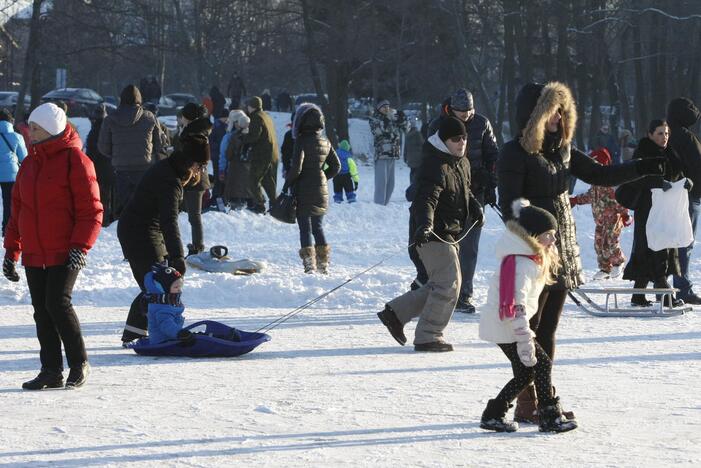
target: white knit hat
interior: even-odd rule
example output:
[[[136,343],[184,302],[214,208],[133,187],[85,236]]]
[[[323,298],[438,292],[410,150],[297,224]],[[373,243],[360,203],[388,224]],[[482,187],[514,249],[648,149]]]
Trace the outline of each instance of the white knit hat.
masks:
[[[227,131],[231,132],[233,130],[234,122],[238,124],[240,128],[247,128],[250,123],[250,118],[241,110],[233,110],[229,113]]]
[[[53,103],[46,103],[37,107],[31,113],[28,120],[29,123],[33,122],[35,123],[53,136],[57,135],[64,131],[66,127],[67,121],[66,115],[64,111]]]

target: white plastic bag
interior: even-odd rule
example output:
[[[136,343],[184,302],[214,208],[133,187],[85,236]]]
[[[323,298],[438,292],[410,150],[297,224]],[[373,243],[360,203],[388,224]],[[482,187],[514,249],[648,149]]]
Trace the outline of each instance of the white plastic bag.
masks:
[[[690,245],[694,239],[689,212],[688,193],[684,186],[686,178],[672,184],[672,188],[665,192],[661,189],[652,189],[652,205],[646,225],[646,230],[648,246],[652,251],[659,251],[664,249],[686,247]]]

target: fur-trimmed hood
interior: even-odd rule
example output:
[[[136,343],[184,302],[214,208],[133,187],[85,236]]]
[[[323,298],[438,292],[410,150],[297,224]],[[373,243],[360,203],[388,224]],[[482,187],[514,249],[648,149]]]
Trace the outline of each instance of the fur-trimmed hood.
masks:
[[[519,138],[519,143],[530,155],[541,151],[545,137],[547,120],[560,108],[562,113],[562,146],[568,146],[573,139],[576,127],[577,117],[576,105],[570,89],[567,85],[559,82],[549,82],[545,86],[530,84],[524,86],[517,99],[517,115],[522,116],[518,123],[521,128],[521,134]],[[532,98],[539,88],[540,92],[534,106]],[[526,122],[525,115],[529,116]]]

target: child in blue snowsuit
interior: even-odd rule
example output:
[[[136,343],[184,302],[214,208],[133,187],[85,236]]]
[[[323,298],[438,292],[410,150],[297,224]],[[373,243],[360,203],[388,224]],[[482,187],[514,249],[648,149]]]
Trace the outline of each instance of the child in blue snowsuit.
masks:
[[[182,330],[184,322],[183,314],[184,308],[181,299],[183,280],[182,275],[174,268],[159,264],[155,264],[145,276],[144,283],[148,297],[148,327],[150,344],[156,344],[171,340],[181,340],[185,341],[192,338],[190,331]]]
[[[334,198],[335,203],[343,203],[343,192],[345,191],[347,201],[351,203],[355,202],[357,197],[355,192],[358,188],[359,176],[356,164],[352,156],[350,144],[347,140],[342,140],[337,150],[337,154],[341,163],[341,171],[333,178]]]

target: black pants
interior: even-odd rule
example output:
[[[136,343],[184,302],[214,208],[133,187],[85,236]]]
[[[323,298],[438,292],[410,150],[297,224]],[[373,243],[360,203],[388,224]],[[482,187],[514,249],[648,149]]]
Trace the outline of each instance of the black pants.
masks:
[[[301,216],[297,215],[297,221],[300,232],[300,240],[302,248],[308,247],[312,245],[312,237],[315,245],[326,245],[326,241],[323,229],[323,216]]]
[[[536,341],[535,345],[537,362],[535,366],[531,367],[526,367],[520,360],[518,355],[516,343],[502,344],[498,345],[507,357],[511,363],[514,376],[499,393],[496,399],[509,404],[517,397],[520,392],[533,382],[535,383],[536,390],[538,398],[543,400],[552,398],[552,387],[551,378],[552,362],[547,355],[541,346]]]
[[[340,197],[341,201],[343,192],[345,192],[347,198],[350,199],[349,194],[353,194],[357,188],[354,182],[350,173],[346,173],[342,174],[338,174],[332,179],[333,183],[334,194],[342,195]]]
[[[109,226],[113,220],[113,210],[114,188],[114,183],[110,180],[99,180],[98,182],[101,202],[103,206],[103,227]]]
[[[188,215],[188,220],[191,226],[192,240],[192,246],[197,247],[204,248],[202,213],[202,202],[204,191],[190,191],[186,190],[184,193],[184,201],[185,209]]]
[[[536,340],[549,357],[551,361],[554,360],[555,344],[555,336],[564,305],[567,295],[567,290],[544,290],[539,297],[539,307],[538,312],[530,319],[530,328],[536,332]]]
[[[145,291],[144,280],[145,275],[149,272],[153,264],[165,260],[152,252],[143,252],[136,254],[132,254],[127,257],[133,275],[141,291],[135,298],[131,304],[122,337],[122,341],[128,342],[148,335],[147,303],[144,295]]]
[[[2,182],[0,185],[2,193],[3,212],[2,223],[2,236],[4,237],[7,224],[9,221],[11,213],[11,195],[14,182]]]
[[[63,361],[61,349],[62,342],[65,349],[67,361],[70,368],[80,367],[87,359],[87,355],[78,318],[71,303],[72,291],[78,275],[78,270],[68,270],[64,264],[45,268],[31,267],[25,268],[33,308],[38,340],[40,344],[40,361],[43,368],[59,372],[63,370]]]

